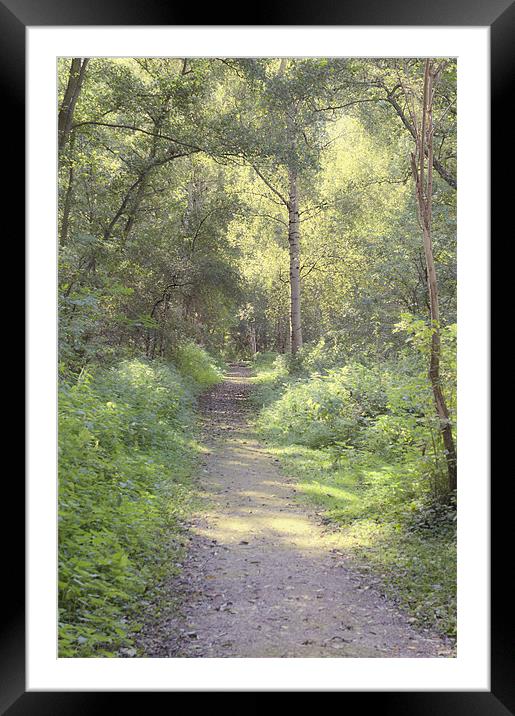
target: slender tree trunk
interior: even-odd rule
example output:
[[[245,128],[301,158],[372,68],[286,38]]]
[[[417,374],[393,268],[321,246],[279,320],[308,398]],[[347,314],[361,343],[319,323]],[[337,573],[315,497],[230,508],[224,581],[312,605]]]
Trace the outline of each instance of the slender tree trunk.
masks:
[[[434,69],[432,60],[425,60],[423,103],[420,126],[417,130],[416,154],[412,155],[412,171],[414,176],[419,219],[422,227],[424,252],[427,274],[427,281],[432,331],[430,353],[429,377],[445,450],[448,475],[448,487],[451,492],[455,490],[457,485],[457,456],[449,413],[441,386],[440,367],[441,343],[439,316],[439,304],[438,287],[433,253],[432,240],[433,147],[433,105],[434,83],[437,74]],[[425,171],[425,160],[427,156],[427,177]]]
[[[60,245],[64,245],[68,239],[69,222],[72,204],[74,183],[74,171],[73,154],[74,136],[73,134],[70,143],[70,149],[68,161],[69,161],[68,183],[64,199],[60,235]]]
[[[125,194],[119,207],[108,226],[104,232],[104,239],[109,240],[117,223],[125,212],[128,205],[134,192],[144,181],[147,170],[145,170],[129,188]]]
[[[288,234],[290,269],[289,273],[290,293],[290,329],[289,333],[291,354],[295,355],[302,347],[301,304],[300,269],[300,225],[298,183],[298,170],[291,159],[288,169],[289,188],[287,197],[277,189],[262,173],[254,163],[252,165],[257,174],[288,210]],[[285,140],[291,152],[291,156],[295,158],[296,150],[295,127],[295,118],[298,108],[292,103],[285,111],[286,132]],[[287,58],[281,58],[277,77],[283,77],[288,64]]]
[[[282,355],[285,351],[285,339],[283,325],[283,321],[282,316],[277,318],[275,329],[275,343],[274,341],[275,350]]]
[[[127,219],[123,228],[122,239],[119,248],[124,249],[128,238],[133,228],[138,214],[139,208],[143,198],[146,186],[147,174],[144,174],[142,180],[137,189],[137,191],[129,211]]]
[[[73,58],[71,63],[68,81],[64,96],[58,116],[58,147],[60,151],[64,148],[68,139],[72,127],[75,108],[84,81],[88,59]]]
[[[439,300],[436,274],[433,255],[431,233],[430,228],[424,223],[423,232],[425,255],[427,270],[429,298],[432,328],[429,374],[436,410],[439,420],[446,456],[448,475],[448,485],[450,491],[455,491],[457,484],[457,458],[449,412],[446,403],[441,387],[440,368],[441,342],[439,319]]]
[[[302,346],[301,305],[300,270],[300,221],[298,203],[297,173],[293,170],[289,171],[289,198],[288,211],[289,215],[288,234],[290,265],[290,293],[291,351],[295,355]]]
[[[159,356],[163,357],[165,348],[165,336],[167,319],[168,307],[169,302],[166,296],[161,308],[161,321],[160,328],[159,345],[158,352]]]
[[[255,355],[257,351],[257,341],[256,330],[255,325],[251,325],[249,334],[250,340],[250,345],[252,354]]]
[[[290,166],[289,171],[288,221],[288,235],[290,266],[290,320],[291,352],[294,356],[302,346],[301,303],[300,268],[300,225],[297,169]],[[287,141],[294,157],[295,154],[295,132],[294,119],[297,109],[292,105],[286,112]],[[282,58],[279,69],[279,76],[283,75],[287,67],[287,60]]]
[[[286,354],[291,352],[291,320],[289,315],[285,316],[284,323],[284,348],[283,352]]]

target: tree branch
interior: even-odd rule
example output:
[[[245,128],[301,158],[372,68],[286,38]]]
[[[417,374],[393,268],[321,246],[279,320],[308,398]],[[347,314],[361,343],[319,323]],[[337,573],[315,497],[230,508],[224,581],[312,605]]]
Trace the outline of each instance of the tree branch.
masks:
[[[406,116],[402,108],[394,95],[395,89],[390,92],[384,87],[387,93],[386,99],[395,110],[404,125],[408,130],[416,142],[417,140],[417,133],[415,128]],[[457,189],[457,180],[450,171],[449,172],[437,158],[433,156],[433,167],[438,173],[452,188]],[[427,148],[426,150],[426,158],[427,156]]]
[[[160,139],[164,139],[173,142],[178,145],[190,148],[196,151],[204,151],[201,147],[181,141],[173,137],[161,133],[157,133],[130,125],[114,123],[101,122],[92,120],[81,122],[73,125],[73,129],[85,126],[99,126],[122,129],[138,132]]]
[[[290,207],[289,206],[289,202],[271,183],[261,172],[254,164],[251,164],[254,170],[257,174],[273,193],[279,198],[286,208]]]

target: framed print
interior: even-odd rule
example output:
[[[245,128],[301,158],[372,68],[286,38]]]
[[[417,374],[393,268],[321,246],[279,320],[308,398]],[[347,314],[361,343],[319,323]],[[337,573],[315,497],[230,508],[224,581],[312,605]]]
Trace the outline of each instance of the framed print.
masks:
[[[6,583],[13,600],[2,629],[2,714],[85,713],[110,708],[121,695],[154,692],[342,692],[345,701],[363,699],[389,713],[514,713],[512,636],[501,559],[508,521],[489,481],[489,132],[498,158],[510,115],[504,107],[513,65],[514,9],[508,0],[479,5],[367,2],[350,7],[259,5],[249,23],[237,24],[207,9],[201,25],[190,23],[195,12],[156,1],[142,4],[0,0],[2,83],[9,110],[4,113],[10,214],[21,200],[24,173],[27,221],[27,486],[8,478],[8,505],[26,505],[25,533],[8,528]],[[507,184],[495,181],[491,204],[505,212]],[[503,141],[503,160],[512,147]]]

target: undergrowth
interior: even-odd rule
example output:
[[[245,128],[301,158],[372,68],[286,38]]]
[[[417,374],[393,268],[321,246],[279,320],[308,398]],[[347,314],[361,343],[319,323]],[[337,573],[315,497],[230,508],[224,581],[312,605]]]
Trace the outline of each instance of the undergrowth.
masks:
[[[419,626],[435,629],[452,637],[456,636],[456,508],[453,496],[446,491],[445,462],[423,359],[409,345],[403,355],[388,363],[368,366],[355,363],[337,366],[331,359],[324,370],[323,351],[308,346],[293,364],[286,356],[258,355],[254,363],[254,390],[252,398],[261,410],[257,422],[258,430],[289,475],[296,476],[298,496],[315,504],[325,519],[339,526],[344,544],[364,570],[371,569],[379,580],[383,591],[402,605]],[[445,359],[452,361],[453,329],[445,335]],[[454,387],[447,384],[449,405],[455,406]],[[309,363],[312,353],[316,351],[316,367]]]
[[[190,388],[194,393],[204,389],[221,381],[223,377],[223,367],[217,364],[216,360],[201,347],[191,342],[179,345],[171,354],[173,362],[177,367],[183,377],[188,383]]]
[[[190,346],[180,351],[179,367],[159,361],[127,360],[111,368],[81,374],[78,380],[61,382],[59,394],[59,657],[117,656],[120,649],[131,649],[133,635],[138,631],[138,601],[160,577],[175,570],[181,551],[181,521],[191,510],[195,493],[190,479],[195,461],[201,449],[195,438],[195,394],[220,378],[220,374],[202,349]]]

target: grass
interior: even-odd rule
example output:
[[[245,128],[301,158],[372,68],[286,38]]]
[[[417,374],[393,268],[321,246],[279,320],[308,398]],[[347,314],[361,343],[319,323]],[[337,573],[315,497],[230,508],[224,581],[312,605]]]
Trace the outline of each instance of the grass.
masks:
[[[331,446],[315,448],[294,443],[287,435],[271,431],[258,418],[256,425],[271,452],[280,460],[281,468],[295,479],[298,499],[309,502],[326,521],[339,527],[343,548],[354,558],[357,568],[367,572],[380,589],[409,613],[412,622],[420,627],[435,630],[452,638],[456,637],[456,534],[455,509],[429,502],[416,468],[408,459],[387,460],[365,448],[335,451]],[[254,403],[269,414],[275,402],[297,383],[281,362],[274,364],[270,355],[254,365]]]

